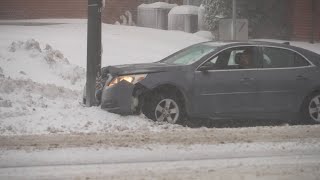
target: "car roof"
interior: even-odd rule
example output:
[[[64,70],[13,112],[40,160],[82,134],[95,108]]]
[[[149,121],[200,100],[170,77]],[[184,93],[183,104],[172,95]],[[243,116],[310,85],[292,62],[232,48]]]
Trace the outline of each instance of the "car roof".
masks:
[[[284,44],[289,42],[280,43],[264,41],[208,41],[203,43],[208,44],[214,46],[227,46],[225,47],[232,46],[238,46],[236,45],[242,46],[246,45],[251,46],[264,46],[264,45],[268,46],[272,46],[288,48],[293,48],[295,47],[288,44]]]
[[[252,46],[272,46],[276,47],[285,48],[291,49],[299,52],[302,53],[313,52],[303,48],[290,45],[290,43],[286,41],[285,41],[282,43],[265,41],[253,40],[249,41],[212,41],[204,42],[214,46],[219,46],[225,48],[235,46],[247,46],[245,45]]]

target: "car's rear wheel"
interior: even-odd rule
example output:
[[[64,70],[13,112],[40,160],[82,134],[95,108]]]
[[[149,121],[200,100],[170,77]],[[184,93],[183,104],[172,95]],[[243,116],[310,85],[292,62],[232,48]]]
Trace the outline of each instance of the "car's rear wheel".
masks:
[[[184,122],[185,118],[185,113],[184,109],[183,104],[180,99],[174,96],[169,94],[159,93],[155,93],[150,96],[150,97],[146,99],[144,104],[142,108],[142,112],[146,115],[145,116],[157,122],[167,122],[173,124],[181,124]]]
[[[310,124],[319,124],[320,122],[320,92],[317,92],[313,93],[309,96],[306,99],[303,105],[302,110],[303,119],[303,123]]]

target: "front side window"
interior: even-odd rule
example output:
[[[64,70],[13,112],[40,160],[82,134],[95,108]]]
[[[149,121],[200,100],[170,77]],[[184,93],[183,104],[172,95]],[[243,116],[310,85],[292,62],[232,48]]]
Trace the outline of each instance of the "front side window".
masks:
[[[285,49],[276,48],[270,47],[264,47],[263,50],[263,68],[279,68],[298,67],[308,66],[311,64],[306,60],[300,55],[295,52]]]
[[[214,70],[233,69],[247,69],[258,68],[257,56],[256,52],[256,47],[249,46],[246,46],[242,47],[238,47],[225,50],[214,57],[210,60],[206,62],[203,66],[209,66],[213,67],[210,69]]]

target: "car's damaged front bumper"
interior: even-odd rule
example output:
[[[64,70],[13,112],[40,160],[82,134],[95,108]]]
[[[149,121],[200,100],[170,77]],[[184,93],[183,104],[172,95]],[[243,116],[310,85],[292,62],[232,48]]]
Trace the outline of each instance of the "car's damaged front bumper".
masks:
[[[111,87],[105,86],[102,91],[101,104],[101,108],[113,113],[121,114],[126,115],[132,114],[136,112],[139,104],[139,100],[137,96],[134,96],[135,85],[127,82],[128,81],[122,81],[117,84]]]

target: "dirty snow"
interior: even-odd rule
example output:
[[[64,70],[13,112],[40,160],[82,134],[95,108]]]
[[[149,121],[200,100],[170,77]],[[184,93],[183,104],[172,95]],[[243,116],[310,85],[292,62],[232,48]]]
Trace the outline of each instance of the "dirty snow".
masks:
[[[200,145],[196,144],[186,146],[176,145],[160,146],[156,144],[146,144],[142,148],[120,147],[107,147],[92,145],[88,147],[64,148],[57,147],[46,149],[0,149],[0,179],[22,179],[26,177],[33,179],[291,179],[295,180],[306,179],[318,179],[320,166],[319,158],[320,146],[318,139],[309,139],[304,141],[284,142],[238,143],[221,144],[213,145]]]
[[[252,143],[233,143],[225,144],[203,145],[195,144],[186,146],[176,145],[160,146],[156,144],[149,144],[146,146],[138,148],[126,147],[112,147],[106,148],[99,146],[68,148],[46,149],[36,149],[36,151],[25,151],[25,149],[11,150],[6,150],[0,149],[0,167],[42,166],[46,165],[79,164],[103,164],[128,163],[170,161],[182,161],[218,159],[239,158],[257,157],[268,156],[272,157],[277,156],[285,156],[289,154],[289,152],[297,156],[314,154],[318,158],[320,155],[320,143],[315,139],[310,139],[304,142],[274,142]],[[247,163],[257,165],[267,163],[265,162],[256,162],[252,161]],[[226,163],[222,166],[231,165]],[[236,150],[237,154],[233,154]],[[46,158],[46,162],[42,161]]]

